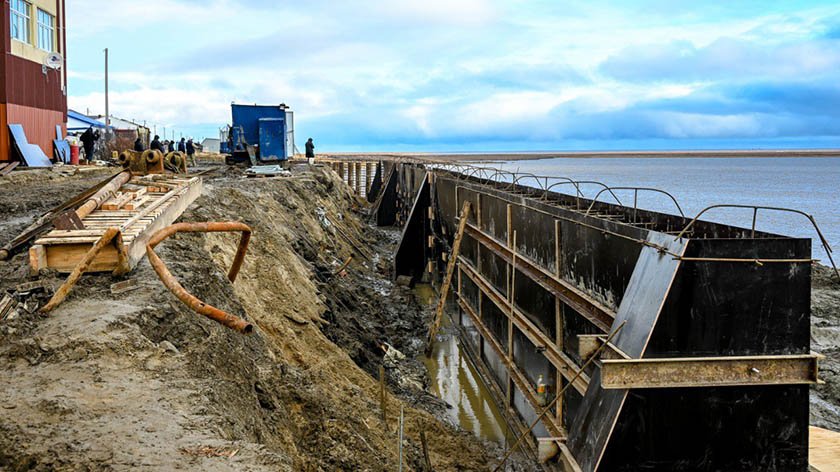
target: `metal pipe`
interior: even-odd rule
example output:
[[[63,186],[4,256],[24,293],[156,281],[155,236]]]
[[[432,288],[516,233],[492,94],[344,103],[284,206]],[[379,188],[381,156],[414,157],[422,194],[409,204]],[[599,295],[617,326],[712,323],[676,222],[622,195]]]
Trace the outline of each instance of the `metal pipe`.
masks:
[[[52,310],[65,300],[73,286],[75,285],[81,276],[88,268],[100,251],[116,237],[121,233],[117,227],[110,227],[105,232],[88,251],[72,272],[46,305],[39,310],[44,313]]]
[[[248,334],[253,333],[253,326],[243,319],[225,312],[203,302],[192,295],[181,285],[169,271],[161,259],[155,254],[154,249],[158,244],[171,235],[180,232],[219,232],[238,231],[242,232],[237,252],[228,274],[229,281],[234,282],[243,262],[252,231],[246,224],[235,222],[206,222],[204,223],[179,223],[164,228],[154,233],[146,246],[147,255],[151,264],[165,285],[176,297],[193,310],[241,333]]]
[[[83,219],[99,207],[121,187],[127,183],[131,177],[131,171],[124,171],[116,175],[112,180],[93,195],[81,206],[75,211],[80,220]]]

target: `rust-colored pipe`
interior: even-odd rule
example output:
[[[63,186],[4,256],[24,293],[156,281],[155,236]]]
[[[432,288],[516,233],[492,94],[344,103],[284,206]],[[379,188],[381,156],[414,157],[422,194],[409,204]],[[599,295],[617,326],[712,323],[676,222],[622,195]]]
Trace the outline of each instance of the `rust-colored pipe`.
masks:
[[[100,238],[89,250],[77,265],[72,272],[46,305],[39,310],[44,313],[50,311],[63,302],[72,288],[94,260],[97,254],[116,237],[121,234],[117,227],[109,227]]]
[[[80,220],[83,219],[95,210],[100,206],[121,187],[129,181],[132,175],[130,171],[123,171],[111,180],[108,184],[103,187],[92,196],[81,206],[75,211]]]
[[[195,311],[241,333],[248,334],[253,333],[253,326],[241,318],[218,309],[201,301],[189,293],[169,271],[161,259],[155,254],[154,249],[158,244],[168,237],[178,232],[218,232],[241,231],[242,235],[240,239],[239,246],[228,274],[228,278],[231,282],[235,281],[244,259],[251,234],[251,230],[246,224],[235,222],[206,222],[204,223],[180,223],[168,226],[154,233],[146,246],[148,259],[166,287],[179,299],[186,305]]]

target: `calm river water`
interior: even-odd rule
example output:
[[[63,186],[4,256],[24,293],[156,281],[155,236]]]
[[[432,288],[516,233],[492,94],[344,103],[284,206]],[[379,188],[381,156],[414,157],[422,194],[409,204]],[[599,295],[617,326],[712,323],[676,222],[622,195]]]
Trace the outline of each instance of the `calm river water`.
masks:
[[[492,165],[511,171],[529,172],[538,175],[565,176],[577,180],[596,180],[610,186],[647,187],[659,188],[673,194],[690,219],[707,206],[719,203],[771,206],[798,209],[813,215],[832,248],[835,261],[839,263],[840,245],[840,158],[658,158],[558,158],[529,161],[514,161]],[[829,263],[811,224],[801,215],[761,210],[758,214],[756,229],[789,236],[812,238],[812,254],[825,265]],[[703,215],[702,219],[750,228],[752,209],[713,209]],[[639,192],[639,206],[650,210],[678,214],[673,202],[665,196],[647,192]],[[625,205],[633,205],[633,190],[616,193]],[[582,186],[583,194],[591,198],[600,190],[596,185]],[[573,189],[557,186],[560,191],[574,194]],[[610,201],[605,192],[598,200]],[[537,185],[532,182],[522,181],[526,185]]]

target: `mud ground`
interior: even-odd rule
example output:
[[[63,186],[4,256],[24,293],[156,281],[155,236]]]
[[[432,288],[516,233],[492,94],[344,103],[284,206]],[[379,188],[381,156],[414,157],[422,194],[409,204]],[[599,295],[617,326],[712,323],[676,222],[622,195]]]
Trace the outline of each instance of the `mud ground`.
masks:
[[[406,416],[403,449],[406,470],[425,470],[419,432],[425,431],[434,470],[489,470],[504,452],[441,420],[443,404],[425,391],[425,370],[414,358],[427,317],[406,290],[390,284],[387,273],[395,240],[393,232],[377,230],[364,223],[364,208],[330,170],[305,166],[291,180],[246,179],[237,168],[224,168],[205,177],[203,193],[179,221],[243,221],[254,231],[244,265],[234,285],[225,276],[238,242],[238,234],[177,234],[158,246],[157,252],[186,289],[207,303],[250,320],[256,327],[254,336],[243,336],[189,310],[167,291],[145,259],[127,277],[136,280],[140,288],[114,296],[108,287],[117,280],[108,275],[85,275],[65,302],[49,315],[24,309],[48,300],[49,292],[17,293],[24,305],[0,324],[0,448],[0,470],[351,470],[390,471],[398,469],[398,421],[401,405]],[[0,182],[0,245],[4,243],[40,214],[113,172],[106,170],[98,176],[55,176],[48,170]],[[56,288],[65,277],[52,272],[30,277],[25,250],[0,263],[0,290],[11,293],[20,283],[37,280]],[[343,275],[332,274],[355,250],[335,226],[379,255],[367,260],[357,253]],[[385,364],[387,381],[387,424],[380,417],[378,368]],[[519,458],[510,470],[530,470],[534,467]],[[389,345],[406,356],[386,355],[382,345]]]

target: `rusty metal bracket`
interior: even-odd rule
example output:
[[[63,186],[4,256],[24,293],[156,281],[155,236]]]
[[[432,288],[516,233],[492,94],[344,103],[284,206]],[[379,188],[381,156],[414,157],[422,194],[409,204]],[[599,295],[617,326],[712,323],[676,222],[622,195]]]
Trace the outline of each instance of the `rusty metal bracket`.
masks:
[[[824,355],[813,353],[804,355],[779,355],[681,358],[619,359],[601,359],[601,387],[606,389],[706,387],[764,385],[816,384],[823,382],[818,378],[818,362]]]
[[[253,326],[243,319],[225,312],[203,302],[192,295],[178,282],[154,251],[155,247],[168,237],[178,232],[225,232],[238,231],[242,233],[237,251],[228,273],[229,281],[234,282],[244,260],[251,234],[251,230],[246,224],[235,222],[207,222],[203,223],[180,223],[168,226],[154,233],[146,246],[148,259],[166,287],[180,300],[191,309],[241,333],[248,334],[253,333]]]

